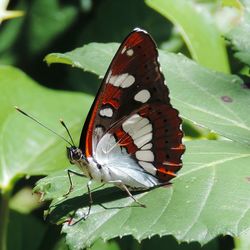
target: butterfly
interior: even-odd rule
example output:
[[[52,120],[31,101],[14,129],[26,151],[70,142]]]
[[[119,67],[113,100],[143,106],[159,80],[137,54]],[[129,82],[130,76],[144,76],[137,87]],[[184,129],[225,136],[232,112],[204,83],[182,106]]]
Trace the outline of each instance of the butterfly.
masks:
[[[76,147],[65,123],[61,121],[71,140],[70,142],[40,122],[17,107],[15,109],[57,135],[71,145],[67,149],[67,155],[70,163],[78,166],[84,174],[68,170],[70,185],[69,191],[65,195],[69,194],[73,187],[71,173],[89,178],[87,185],[90,203],[88,211],[85,215],[84,220],[88,217],[93,202],[90,187],[92,180],[115,185],[126,192],[139,206],[146,207],[132,195],[130,191],[146,190],[167,184],[176,174],[182,166],[181,158],[186,148],[182,143],[183,133],[181,127],[182,121],[177,111],[170,103],[169,92],[159,65],[157,47],[151,36],[144,30],[136,28],[125,38],[115,55],[105,75],[88,115],[82,130],[79,147]]]
[[[156,45],[151,36],[144,30],[136,28],[127,36],[118,49],[105,75],[88,115],[82,130],[79,147],[73,146],[67,148],[67,154],[70,162],[77,165],[90,180],[94,180],[104,183],[110,183],[126,191],[130,197],[143,206],[129,191],[145,190],[168,183],[182,166],[181,157],[186,148],[182,143],[183,133],[181,129],[181,120],[176,109],[170,104],[169,91],[165,83],[164,77],[160,70]]]

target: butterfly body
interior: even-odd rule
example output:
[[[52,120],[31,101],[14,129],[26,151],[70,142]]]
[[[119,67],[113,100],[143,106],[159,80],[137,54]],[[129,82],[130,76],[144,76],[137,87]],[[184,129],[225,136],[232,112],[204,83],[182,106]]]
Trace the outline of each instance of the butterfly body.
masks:
[[[117,152],[117,148],[114,155],[112,151],[113,158],[103,158],[101,166],[96,160],[91,157],[85,158],[83,153],[80,158],[77,158],[69,157],[71,163],[77,165],[82,172],[85,176],[98,182],[105,183],[111,183],[123,189],[123,185],[119,185],[122,183],[130,190],[145,190],[160,184],[156,177],[142,170],[134,160],[130,158],[127,152],[123,151]],[[114,137],[112,140],[109,135],[108,142],[114,141]],[[68,149],[74,152],[75,148],[73,147]],[[104,148],[106,142],[102,142],[104,143]]]
[[[105,183],[111,183],[125,190],[144,190],[167,183],[176,176],[177,171],[182,167],[181,157],[186,148],[182,143],[183,133],[181,129],[181,120],[178,115],[178,111],[170,105],[169,92],[159,66],[157,48],[152,38],[145,30],[136,29],[124,40],[113,59],[104,78],[84,125],[81,136],[79,148],[71,147],[68,154],[70,162],[78,165],[86,176],[97,181]]]

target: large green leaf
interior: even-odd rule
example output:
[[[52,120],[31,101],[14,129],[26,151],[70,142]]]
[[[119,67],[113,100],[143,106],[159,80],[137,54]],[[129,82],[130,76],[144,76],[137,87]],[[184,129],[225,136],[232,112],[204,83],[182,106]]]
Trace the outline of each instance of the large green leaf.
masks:
[[[192,56],[196,61],[202,65],[215,70],[227,73],[229,72],[229,68],[225,45],[225,44],[214,22],[214,17],[211,16],[208,11],[208,8],[202,7],[201,3],[195,3],[194,1],[178,0],[146,0],[146,2],[149,6],[157,11],[176,25],[180,32]]]
[[[192,61],[181,55],[172,54],[160,51],[160,61],[164,75],[167,81],[174,106],[178,108],[182,116],[200,125],[208,128],[230,139],[249,144],[250,146],[250,118],[249,114],[250,104],[250,93],[249,89],[245,88],[241,79],[236,76],[219,73],[200,66]],[[72,65],[97,74],[103,76],[118,46],[117,44],[102,44],[92,43],[83,47],[64,54],[55,53],[49,55],[44,59],[49,63],[67,63]]]
[[[59,124],[59,118],[64,118],[75,138],[79,137],[80,131],[91,102],[92,98],[87,95],[50,90],[39,86],[26,75],[18,70],[11,67],[6,67],[2,66],[0,69],[0,90],[1,94],[0,99],[1,106],[0,119],[1,136],[0,147],[0,189],[10,189],[15,180],[25,175],[44,175],[59,169],[67,168],[68,164],[65,155],[65,142],[58,137],[52,134],[20,114],[14,109],[14,105],[19,106],[35,116],[52,128],[67,138],[64,128]]]
[[[221,234],[239,235],[250,227],[250,203],[249,174],[250,148],[233,142],[213,141],[194,141],[186,143],[187,151],[184,156],[184,166],[171,186],[140,193],[134,196],[141,202],[146,204],[147,208],[138,207],[131,198],[127,197],[126,193],[114,187],[103,187],[93,191],[94,204],[89,217],[86,221],[82,220],[70,227],[66,222],[62,229],[66,234],[66,240],[72,249],[80,249],[90,245],[96,240],[100,238],[107,240],[118,236],[131,235],[140,240],[157,234],[161,236],[171,234],[180,241],[197,241],[204,243]],[[68,190],[68,179],[65,171],[61,171],[39,181],[36,191],[42,191],[44,199],[54,199],[50,209],[50,219],[55,222],[67,218],[68,214],[76,211],[74,222],[81,218],[88,208],[88,197],[86,187],[86,179],[75,176],[73,180],[75,189],[67,199],[62,196]]]

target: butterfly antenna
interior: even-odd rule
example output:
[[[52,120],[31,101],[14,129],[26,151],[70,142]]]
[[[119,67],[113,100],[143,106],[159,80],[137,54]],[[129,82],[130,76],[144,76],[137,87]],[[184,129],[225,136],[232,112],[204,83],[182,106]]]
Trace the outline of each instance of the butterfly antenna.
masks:
[[[31,119],[41,126],[53,133],[62,139],[69,144],[69,145],[74,146],[74,142],[73,144],[66,139],[62,136],[42,123],[32,116],[28,114],[19,108],[20,107],[15,106],[15,109],[22,114]],[[72,141],[73,142],[72,138],[71,137],[70,135],[70,137]]]
[[[71,135],[68,128],[62,119],[60,119],[60,122],[65,129],[66,129],[67,133],[68,134],[73,146],[75,146],[75,144]]]

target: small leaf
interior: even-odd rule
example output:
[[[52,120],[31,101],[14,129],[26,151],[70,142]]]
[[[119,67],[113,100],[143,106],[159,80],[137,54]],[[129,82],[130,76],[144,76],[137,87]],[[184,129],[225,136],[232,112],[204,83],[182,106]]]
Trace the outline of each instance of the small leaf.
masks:
[[[63,53],[52,53],[46,56],[44,60],[49,64],[56,63],[60,63],[72,65],[73,67],[77,67],[89,72],[99,75],[102,78],[105,74],[109,64],[111,61],[117,50],[119,45],[116,43],[103,44],[99,43],[92,43],[81,48],[78,48],[70,52]]]
[[[136,199],[145,204],[147,208],[138,207],[127,194],[115,187],[103,187],[92,192],[94,203],[90,215],[86,221],[81,220],[71,227],[66,222],[63,226],[63,231],[66,235],[66,240],[72,249],[81,249],[92,244],[98,239],[108,240],[117,236],[133,235],[136,239],[141,240],[154,235],[173,235],[179,241],[197,241],[203,244],[221,234],[237,235],[250,228],[249,212],[250,202],[250,177],[249,170],[250,148],[236,143],[219,141],[195,141],[186,143],[187,151],[184,156],[184,166],[177,177],[173,181],[173,185],[135,194]],[[89,199],[86,188],[86,179],[75,176],[73,180],[74,184],[74,190],[67,199],[61,195],[69,188],[65,185],[68,181],[67,175],[64,170],[40,180],[36,189],[44,193],[44,199],[54,199],[50,209],[50,219],[55,222],[68,218],[70,213],[76,212],[73,221],[80,220],[87,210]]]

